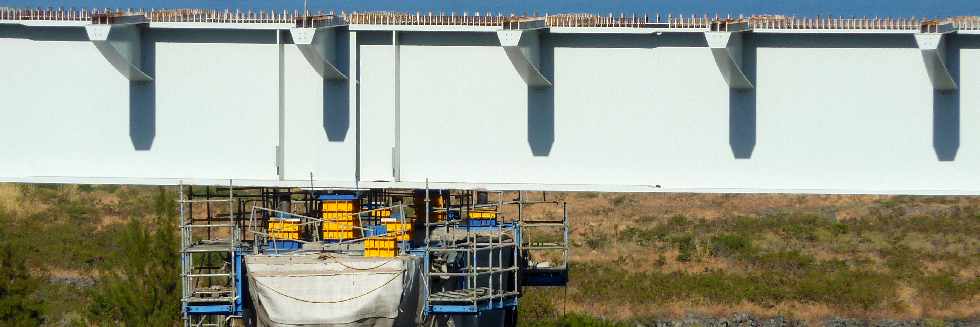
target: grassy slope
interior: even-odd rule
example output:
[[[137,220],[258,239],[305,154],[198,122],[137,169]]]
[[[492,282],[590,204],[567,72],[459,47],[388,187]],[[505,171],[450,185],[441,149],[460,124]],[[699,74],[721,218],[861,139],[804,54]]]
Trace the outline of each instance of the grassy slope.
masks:
[[[569,201],[573,229],[572,282],[568,289],[531,289],[521,307],[524,324],[548,320],[563,312],[625,321],[655,317],[678,317],[690,314],[721,315],[743,312],[764,316],[781,314],[803,319],[818,319],[831,316],[908,318],[955,318],[978,317],[980,305],[980,199],[961,197],[621,194],[574,193],[548,195]],[[4,241],[22,245],[30,254],[28,264],[46,280],[38,295],[45,301],[47,323],[81,322],[89,316],[90,291],[113,254],[119,252],[115,238],[129,218],[149,220],[174,206],[161,202],[158,187],[20,186],[0,184],[0,222],[8,226]],[[561,211],[554,207],[531,207],[526,212],[542,217],[558,217]],[[564,319],[591,321],[580,316],[569,316]]]
[[[931,318],[944,319],[975,318],[980,314],[980,199],[959,197],[899,197],[853,196],[623,194],[580,193],[557,195],[570,203],[573,241],[571,284],[567,292],[543,289],[533,290],[524,307],[526,319],[549,318],[563,310],[618,320],[681,317],[691,314],[719,316],[742,312],[763,316],[782,315],[811,321],[836,316],[903,319]],[[542,216],[557,216],[557,210],[546,208],[532,213]]]
[[[45,305],[45,325],[84,325],[93,317],[89,311],[94,289],[106,269],[113,261],[114,255],[124,253],[119,247],[119,238],[127,221],[132,218],[150,222],[152,218],[166,210],[175,210],[172,201],[161,200],[160,194],[169,190],[146,187],[134,187],[59,185],[22,185],[0,184],[0,224],[7,226],[7,232],[3,237],[3,241],[13,245],[24,253],[28,266],[44,281],[37,294]]]

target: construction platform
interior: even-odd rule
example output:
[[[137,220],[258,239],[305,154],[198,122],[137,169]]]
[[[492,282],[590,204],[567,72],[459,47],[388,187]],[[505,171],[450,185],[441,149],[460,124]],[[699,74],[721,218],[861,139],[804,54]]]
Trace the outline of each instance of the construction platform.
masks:
[[[182,246],[181,259],[184,316],[186,326],[236,324],[263,326],[404,326],[456,324],[470,326],[513,326],[523,288],[534,286],[562,286],[567,283],[568,227],[564,203],[553,201],[529,201],[522,192],[510,193],[461,190],[402,190],[374,189],[362,190],[261,188],[228,186],[181,187],[179,205]],[[543,220],[524,214],[527,206],[555,205],[562,218]],[[542,267],[565,270],[559,278],[543,273]],[[554,244],[532,241],[540,237],[549,238]],[[548,257],[561,262],[543,262]],[[550,228],[550,232],[535,231]]]

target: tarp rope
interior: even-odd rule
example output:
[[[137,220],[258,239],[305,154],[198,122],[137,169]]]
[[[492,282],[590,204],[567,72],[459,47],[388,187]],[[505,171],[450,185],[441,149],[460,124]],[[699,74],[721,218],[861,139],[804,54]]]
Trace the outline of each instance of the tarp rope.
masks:
[[[333,304],[345,302],[357,299],[372,293],[388,285],[404,272],[404,269],[402,272],[392,273],[392,278],[380,285],[362,294],[352,297],[340,300],[328,301],[320,301],[303,299],[286,294],[281,291],[262,282],[257,278],[253,277],[253,280],[258,284],[280,295],[297,301],[318,304]]]
[[[393,258],[383,262],[376,266],[365,268],[354,267],[346,264],[343,262],[337,259],[337,257],[326,253],[322,253],[318,258],[322,260],[324,258],[328,258],[332,261],[346,268],[354,270],[363,270],[361,271],[374,270],[382,267],[385,265],[398,259],[397,257],[393,257]]]

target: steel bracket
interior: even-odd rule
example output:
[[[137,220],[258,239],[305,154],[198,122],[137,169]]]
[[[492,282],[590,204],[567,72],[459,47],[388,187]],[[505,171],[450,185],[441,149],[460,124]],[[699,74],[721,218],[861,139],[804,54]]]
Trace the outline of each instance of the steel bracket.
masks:
[[[549,87],[553,84],[541,73],[539,56],[540,50],[540,42],[539,29],[529,29],[525,30],[501,30],[497,31],[498,39],[508,58],[521,77],[529,87]]]
[[[330,79],[343,80],[348,77],[338,69],[336,65],[336,39],[335,26],[328,27],[300,27],[290,28],[290,33],[295,44],[306,59],[323,79]]]
[[[752,83],[744,73],[742,59],[742,53],[743,45],[741,32],[719,31],[710,31],[705,33],[705,38],[717,65],[724,79],[731,89],[751,89],[754,87]]]
[[[934,89],[940,91],[948,91],[957,90],[958,86],[946,64],[947,53],[944,40],[945,33],[940,32],[938,33],[919,33],[915,34],[915,40],[922,54],[926,69]]]
[[[142,68],[142,35],[149,24],[142,15],[137,16],[115,17],[115,23],[107,24],[95,24],[85,25],[86,33],[89,39],[112,66],[130,81],[150,81],[154,80]]]

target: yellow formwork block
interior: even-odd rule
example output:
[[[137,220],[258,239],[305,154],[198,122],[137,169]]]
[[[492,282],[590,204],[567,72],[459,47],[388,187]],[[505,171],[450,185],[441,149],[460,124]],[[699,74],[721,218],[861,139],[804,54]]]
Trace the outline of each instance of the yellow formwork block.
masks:
[[[392,257],[396,256],[397,248],[395,237],[391,236],[382,236],[378,237],[372,237],[365,239],[364,246],[365,250],[363,254],[367,257]]]
[[[269,220],[268,227],[268,232],[271,237],[276,239],[297,240],[299,239],[300,221],[299,219],[279,219],[273,218]]]
[[[359,235],[359,229],[355,228],[356,223],[350,222],[324,221],[322,229],[323,233],[323,238],[329,240],[333,240],[352,239]]]
[[[271,239],[286,240],[299,240],[299,233],[297,232],[270,232],[269,234]]]
[[[391,209],[381,209],[377,210],[371,211],[371,215],[372,217],[381,218],[387,218],[391,217]]]
[[[394,235],[398,241],[406,241],[410,240],[412,232],[412,224],[408,223],[400,223],[396,221],[383,221],[383,223],[386,227],[388,235]]]
[[[497,215],[496,211],[484,210],[476,210],[472,211],[468,211],[467,215],[469,219],[496,219]]]
[[[356,216],[349,213],[341,213],[334,212],[330,213],[323,213],[323,219],[326,220],[342,222],[350,222],[355,221]]]
[[[356,212],[358,206],[351,200],[343,200],[341,201],[323,201],[322,212],[327,213],[333,213],[337,212],[342,213],[352,213]]]
[[[344,240],[357,238],[360,234],[358,229],[359,221],[355,215],[359,208],[359,202],[356,200],[322,200],[322,217],[324,220],[322,228],[323,239],[328,240]]]
[[[323,233],[323,239],[328,240],[346,240],[355,238],[355,231],[350,230],[346,231],[330,230],[324,230]]]

